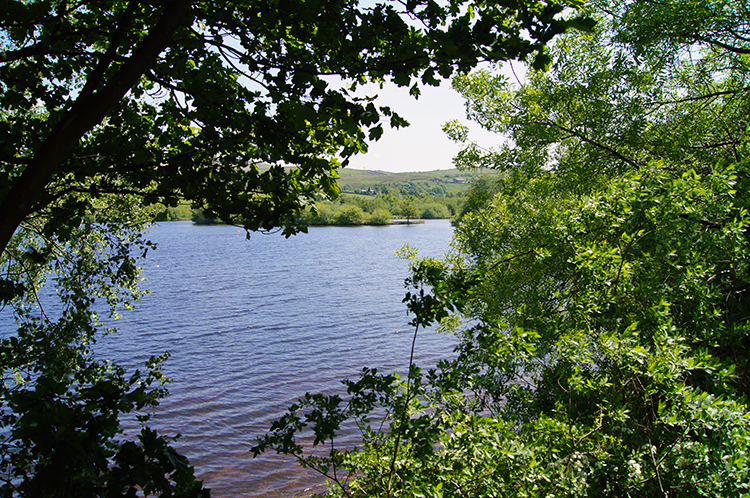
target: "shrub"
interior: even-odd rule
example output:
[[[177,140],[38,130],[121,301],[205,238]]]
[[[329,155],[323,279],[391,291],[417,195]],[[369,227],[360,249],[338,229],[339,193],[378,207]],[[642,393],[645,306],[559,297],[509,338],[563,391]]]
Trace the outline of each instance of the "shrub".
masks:
[[[370,224],[377,225],[386,225],[390,224],[392,216],[390,212],[384,209],[376,209],[372,214],[370,218]]]
[[[365,223],[366,217],[365,213],[359,206],[353,205],[344,205],[336,215],[334,222],[339,225],[361,225]]]
[[[426,219],[447,219],[451,218],[451,214],[449,209],[444,205],[436,203],[428,204],[422,210],[421,218]]]

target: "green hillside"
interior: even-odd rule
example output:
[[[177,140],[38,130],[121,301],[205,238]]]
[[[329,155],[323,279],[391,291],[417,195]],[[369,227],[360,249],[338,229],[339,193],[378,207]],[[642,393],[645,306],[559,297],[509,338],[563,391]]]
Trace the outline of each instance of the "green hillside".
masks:
[[[343,192],[358,192],[371,190],[375,191],[397,193],[410,193],[442,195],[465,192],[469,187],[473,173],[460,171],[456,169],[424,172],[393,173],[389,172],[351,169],[345,168],[338,171],[341,178],[337,181]]]

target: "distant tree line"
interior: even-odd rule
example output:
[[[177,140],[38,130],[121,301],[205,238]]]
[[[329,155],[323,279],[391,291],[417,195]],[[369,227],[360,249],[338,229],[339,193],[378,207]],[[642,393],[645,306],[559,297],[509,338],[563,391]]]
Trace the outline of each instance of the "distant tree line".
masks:
[[[436,219],[453,219],[460,216],[468,210],[469,197],[465,194],[456,194],[438,195],[421,193],[421,195],[402,192],[390,193],[392,190],[374,195],[360,195],[344,193],[335,200],[317,200],[315,207],[306,208],[298,217],[299,223],[310,226],[331,225],[345,226],[368,225],[386,225],[395,220]],[[211,224],[216,222],[213,218],[205,216],[201,210],[192,208],[186,203],[180,203],[175,206],[165,207],[156,214],[156,221],[191,220],[198,224]],[[485,189],[486,183],[480,181],[476,184]]]
[[[403,219],[409,221],[416,219],[450,219],[460,212],[466,200],[466,196],[424,195],[409,195],[382,193],[375,196],[367,196],[344,194],[334,201],[319,201],[315,208],[306,210],[299,221],[307,225],[361,225],[365,224],[380,225],[390,224],[392,219]]]

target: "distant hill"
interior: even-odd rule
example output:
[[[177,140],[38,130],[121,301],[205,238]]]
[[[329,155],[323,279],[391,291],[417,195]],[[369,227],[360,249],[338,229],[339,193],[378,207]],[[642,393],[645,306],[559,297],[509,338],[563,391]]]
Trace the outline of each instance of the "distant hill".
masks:
[[[441,194],[455,194],[467,191],[471,183],[472,173],[460,171],[456,169],[424,172],[395,173],[381,171],[361,170],[345,168],[339,170],[340,178],[338,184],[342,191],[358,193],[362,191],[375,190],[381,191],[406,192]]]

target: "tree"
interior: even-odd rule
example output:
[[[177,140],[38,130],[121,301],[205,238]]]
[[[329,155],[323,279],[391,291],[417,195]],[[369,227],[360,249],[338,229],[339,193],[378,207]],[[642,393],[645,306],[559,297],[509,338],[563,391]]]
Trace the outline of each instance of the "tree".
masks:
[[[447,219],[451,218],[449,208],[443,204],[432,202],[434,203],[429,203],[424,206],[420,217],[424,219]]]
[[[143,209],[138,198],[124,195],[99,197],[96,211],[87,212],[84,220],[64,237],[51,238],[42,231],[43,220],[29,219],[0,259],[3,276],[12,283],[1,288],[4,325],[12,312],[18,325],[16,333],[5,335],[0,343],[0,362],[4,374],[0,392],[0,455],[3,472],[0,489],[4,496],[47,496],[54,497],[135,495],[137,491],[165,496],[206,497],[209,492],[196,480],[186,458],[170,447],[172,440],[146,427],[150,411],[167,392],[160,365],[167,355],[147,360],[144,371],[127,372],[116,364],[95,358],[91,347],[120,311],[131,307],[144,292],[137,287],[141,277],[134,260],[154,247],[140,234],[155,213]],[[136,440],[125,438],[120,420],[128,414],[143,426]]]
[[[358,205],[346,205],[338,212],[334,221],[338,224],[343,225],[361,225],[365,223],[366,214],[364,212]]]
[[[283,227],[287,236],[303,228],[295,216],[320,193],[336,195],[335,170],[382,133],[385,120],[394,128],[407,124],[393,109],[375,107],[369,98],[355,97],[357,84],[390,80],[418,95],[420,83],[431,85],[484,59],[533,58],[539,66],[546,62],[542,46],[557,34],[584,21],[558,16],[569,3],[524,1],[513,5],[456,1],[444,6],[422,1],[383,3],[361,8],[356,1],[203,2],[184,0],[151,3],[117,0],[88,3],[49,0],[19,1],[4,2],[0,25],[0,270],[0,305],[18,321],[18,332],[0,343],[3,372],[11,376],[0,389],[4,495],[93,496],[147,493],[181,496],[207,496],[184,459],[169,447],[169,441],[144,427],[138,445],[123,437],[119,416],[154,406],[166,392],[156,358],[146,365],[147,374],[126,375],[120,367],[94,358],[91,346],[105,327],[99,316],[102,302],[111,318],[138,299],[136,259],[152,248],[139,232],[154,215],[148,207],[157,203],[174,206],[183,198],[208,217],[241,224],[249,230]]]
[[[504,485],[512,486],[515,494],[563,494],[568,496],[743,495],[748,491],[748,467],[744,456],[749,439],[747,395],[747,284],[748,238],[746,229],[748,162],[747,40],[734,36],[748,31],[747,20],[735,17],[741,2],[711,2],[710,17],[703,2],[592,2],[599,28],[594,34],[563,36],[552,51],[553,63],[550,73],[530,72],[528,82],[516,88],[487,72],[457,78],[455,85],[465,94],[470,115],[488,128],[511,136],[507,144],[489,153],[469,144],[461,158],[467,164],[492,165],[509,173],[496,197],[462,219],[455,243],[453,278],[472,282],[469,298],[453,302],[479,324],[463,332],[459,360],[452,374],[461,376],[492,421],[478,421],[461,436],[471,440],[490,427],[499,440],[498,447],[474,442],[500,470]],[[684,29],[664,20],[677,19],[701,24],[687,39]],[[718,35],[700,26],[721,26],[734,43],[716,42]]]
[[[392,216],[390,212],[385,208],[377,208],[371,213],[370,218],[370,224],[377,225],[387,225],[391,223]]]
[[[105,193],[136,193],[149,202],[161,201],[172,206],[180,196],[225,221],[240,221],[250,230],[284,226],[292,234],[297,228],[292,217],[316,191],[335,194],[336,155],[345,158],[366,149],[366,140],[380,137],[384,117],[396,128],[406,122],[389,108],[378,109],[367,99],[359,99],[330,83],[332,76],[343,78],[353,88],[366,81],[382,82],[387,78],[419,95],[418,83],[434,85],[457,70],[465,71],[481,60],[535,56],[539,64],[544,64],[543,44],[577,22],[558,18],[566,3],[522,2],[510,7],[492,3],[466,10],[464,0],[441,7],[432,2],[406,2],[403,14],[386,2],[365,9],[352,0],[331,2],[209,3],[173,0],[157,7],[135,1],[110,0],[92,9],[78,2],[10,2],[0,24],[3,35],[0,62],[3,173],[0,188],[0,248],[5,248],[16,228],[29,216],[48,212],[48,232],[76,225],[87,205]]]
[[[740,158],[747,125],[747,61],[741,45],[728,50],[715,43],[702,43],[703,32],[695,32],[690,42],[684,39],[683,27],[660,38],[643,31],[643,26],[679,17],[682,21],[724,25],[725,36],[735,37],[746,29],[733,12],[748,8],[740,2],[711,2],[711,16],[705,17],[705,3],[670,2],[663,5],[647,1],[638,3],[638,7],[626,7],[617,2],[602,7],[597,20],[603,29],[583,36],[565,38],[557,45],[551,72],[529,71],[527,84],[518,87],[506,78],[481,71],[454,78],[454,86],[466,99],[468,116],[490,130],[509,137],[497,150],[487,150],[469,141],[464,128],[453,123],[448,129],[450,136],[467,145],[457,159],[458,166],[474,167],[482,165],[509,172],[521,181],[553,171],[562,187],[564,180],[572,191],[593,191],[614,174],[643,166],[655,157],[698,165],[722,160],[735,161]]]
[[[407,219],[407,223],[410,223],[411,219],[417,218],[419,216],[419,212],[417,204],[415,200],[414,196],[410,195],[404,198],[399,204],[400,214],[403,217]]]
[[[363,424],[363,448],[326,461],[353,472],[352,495],[549,496],[746,496],[750,487],[748,385],[750,330],[750,275],[748,123],[748,20],[745,2],[625,2],[601,0],[588,4],[598,22],[596,33],[563,35],[554,45],[549,73],[530,71],[527,82],[516,87],[486,71],[455,79],[455,84],[466,97],[469,115],[491,130],[507,134],[508,143],[490,151],[469,142],[459,159],[466,166],[490,166],[506,172],[496,193],[481,196],[458,225],[453,254],[443,261],[413,258],[406,302],[418,325],[440,321],[460,336],[456,357],[424,376],[414,367],[407,382],[373,380],[366,371],[358,383],[349,383],[340,409],[318,420],[297,406],[297,421],[316,429],[346,414]],[[385,407],[387,430],[378,431],[358,412],[363,398]],[[290,429],[281,421],[258,447],[284,448]],[[451,125],[455,138],[465,138],[463,128]]]

